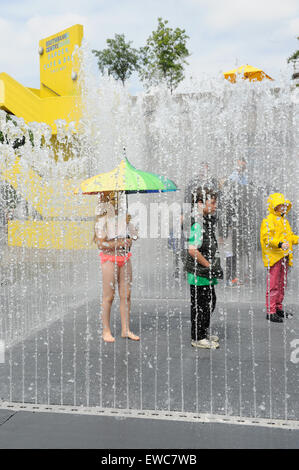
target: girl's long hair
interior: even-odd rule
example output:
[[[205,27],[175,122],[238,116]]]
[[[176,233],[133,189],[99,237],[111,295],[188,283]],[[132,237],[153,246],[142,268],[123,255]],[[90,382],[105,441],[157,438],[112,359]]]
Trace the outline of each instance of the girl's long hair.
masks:
[[[91,245],[93,243],[97,244],[97,240],[96,229],[95,231],[96,224],[100,218],[107,215],[107,209],[101,210],[98,212],[97,210],[100,205],[101,204],[102,204],[109,201],[109,198],[110,192],[109,195],[108,195],[103,192],[104,193],[100,193],[99,197],[98,206],[97,206],[95,219],[94,226],[94,233],[93,237],[91,241]]]
[[[100,214],[95,217],[94,228],[94,233],[93,237],[91,241],[91,243],[95,243],[95,244],[97,243],[97,239],[96,230],[95,231],[96,224],[100,218],[104,217],[105,215],[106,217],[107,211],[104,211],[104,212]]]

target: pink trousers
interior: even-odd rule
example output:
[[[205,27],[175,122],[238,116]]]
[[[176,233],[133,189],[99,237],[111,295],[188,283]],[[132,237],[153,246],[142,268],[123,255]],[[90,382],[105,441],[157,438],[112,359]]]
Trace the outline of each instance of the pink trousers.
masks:
[[[276,313],[276,309],[282,310],[282,304],[284,297],[285,290],[287,283],[288,261],[288,256],[280,260],[268,269],[267,277],[267,281],[266,302],[267,314],[272,314]]]

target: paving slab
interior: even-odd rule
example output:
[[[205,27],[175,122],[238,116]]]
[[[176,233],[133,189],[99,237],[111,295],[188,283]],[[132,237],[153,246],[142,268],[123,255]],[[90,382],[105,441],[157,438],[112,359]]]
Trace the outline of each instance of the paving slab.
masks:
[[[14,416],[15,412],[10,410],[0,409],[0,426],[4,424],[7,421],[13,416]]]
[[[0,449],[7,449],[299,449],[299,430],[294,430],[215,423],[195,423],[145,419],[123,418],[100,416],[93,416],[51,413],[18,411],[0,427]]]

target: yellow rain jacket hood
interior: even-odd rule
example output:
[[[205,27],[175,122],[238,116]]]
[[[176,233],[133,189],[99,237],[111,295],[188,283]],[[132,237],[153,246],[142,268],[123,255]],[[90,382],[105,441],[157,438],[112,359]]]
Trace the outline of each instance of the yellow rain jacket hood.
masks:
[[[291,202],[285,198],[283,194],[279,193],[274,193],[269,196],[268,201],[268,209],[269,213],[267,217],[263,219],[260,232],[260,239],[262,250],[262,254],[264,265],[267,267],[273,266],[277,262],[285,256],[289,255],[289,265],[292,265],[293,255],[293,244],[298,244],[299,237],[294,234],[286,217],[286,215],[290,210],[292,206]],[[287,209],[285,215],[283,216],[279,213],[275,211],[275,207],[281,204],[287,204]],[[289,245],[289,249],[285,251],[278,246],[280,242],[287,242]]]

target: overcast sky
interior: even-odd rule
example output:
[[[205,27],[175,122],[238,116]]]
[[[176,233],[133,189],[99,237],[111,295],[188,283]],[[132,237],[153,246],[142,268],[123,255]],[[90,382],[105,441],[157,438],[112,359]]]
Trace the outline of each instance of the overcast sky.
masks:
[[[185,29],[190,38],[188,42],[188,48],[191,54],[186,71],[188,75],[197,76],[202,72],[213,75],[234,67],[237,59],[239,65],[246,64],[262,67],[266,73],[275,78],[286,65],[286,60],[299,46],[299,41],[295,39],[299,34],[299,0],[84,0],[63,0],[52,2],[44,2],[40,0],[0,0],[0,71],[6,72],[25,85],[39,88],[39,69],[38,40],[78,23],[84,25],[84,35],[91,48],[101,49],[105,47],[107,38],[114,37],[115,33],[124,33],[127,40],[131,40],[136,48],[144,45],[147,38],[156,27],[158,16],[169,20],[169,26]],[[138,83],[135,78],[133,82],[134,91],[138,91]]]

